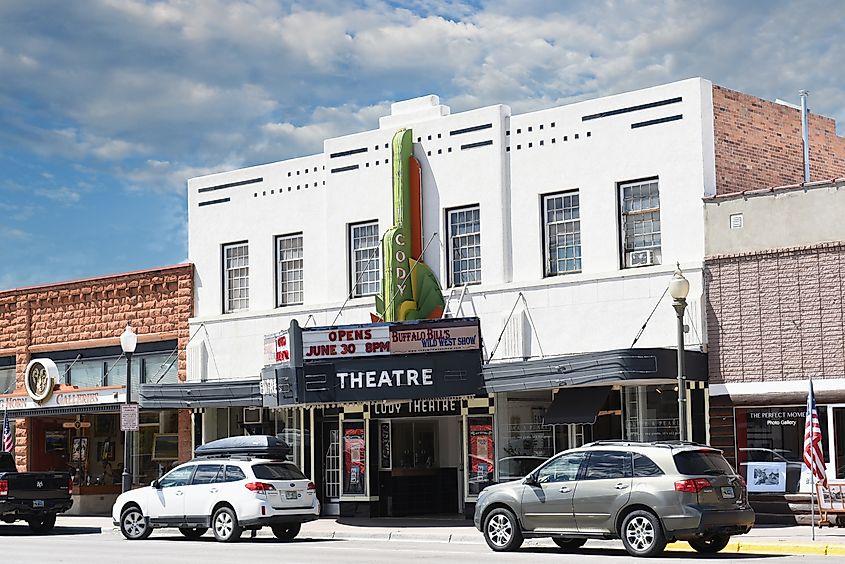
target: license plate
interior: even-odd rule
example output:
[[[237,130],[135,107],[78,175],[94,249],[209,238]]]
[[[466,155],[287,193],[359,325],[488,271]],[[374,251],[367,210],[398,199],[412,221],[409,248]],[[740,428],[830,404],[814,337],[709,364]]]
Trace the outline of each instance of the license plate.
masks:
[[[735,497],[734,488],[732,487],[722,487],[721,490],[722,496],[725,498],[733,498]]]
[[[44,501],[42,500],[33,500],[33,507],[40,508],[44,507]]]
[[[298,492],[294,491],[287,491],[285,492],[286,496],[286,500],[294,500],[298,498]]]

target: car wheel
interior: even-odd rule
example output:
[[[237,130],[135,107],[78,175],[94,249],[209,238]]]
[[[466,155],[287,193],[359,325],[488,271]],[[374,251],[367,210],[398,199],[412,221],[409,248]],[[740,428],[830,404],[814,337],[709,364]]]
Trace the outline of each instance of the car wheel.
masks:
[[[575,550],[581,547],[585,544],[587,539],[577,538],[558,538],[560,537],[552,539],[555,544],[562,549],[567,550]]]
[[[640,510],[630,513],[624,520],[621,528],[620,535],[626,550],[631,556],[652,557],[661,554],[666,547],[666,540],[657,516],[647,511]]]
[[[271,526],[273,534],[278,538],[282,540],[293,540],[299,533],[302,525],[298,523],[290,523],[292,524],[277,525]]]
[[[220,507],[214,514],[212,520],[212,526],[215,539],[220,542],[234,542],[238,540],[243,532],[243,528],[238,523],[235,511],[228,507]]]
[[[509,509],[503,508],[496,508],[490,512],[485,520],[484,527],[484,538],[490,548],[495,551],[500,552],[513,551],[519,548],[523,542],[523,538],[519,524],[514,514]]]
[[[54,528],[56,520],[56,514],[47,514],[28,521],[29,528],[35,533],[44,534],[49,532]]]
[[[730,535],[717,535],[708,538],[692,539],[688,541],[691,547],[699,553],[708,554],[714,554],[724,549],[730,541]]]
[[[148,524],[141,511],[137,506],[132,506],[123,511],[120,522],[120,530],[124,537],[129,540],[140,540],[148,538],[152,532],[152,527]]]
[[[186,538],[193,539],[198,539],[204,535],[209,529],[205,527],[195,527],[197,528],[189,527],[180,527],[179,530]]]

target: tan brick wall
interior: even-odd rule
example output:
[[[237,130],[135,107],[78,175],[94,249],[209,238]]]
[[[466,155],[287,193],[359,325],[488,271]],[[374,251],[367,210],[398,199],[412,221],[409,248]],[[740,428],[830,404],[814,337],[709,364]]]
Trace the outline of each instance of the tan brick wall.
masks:
[[[27,364],[34,354],[45,349],[60,350],[119,345],[119,335],[130,322],[141,342],[176,339],[178,343],[178,379],[184,382],[186,371],[186,348],[189,337],[188,320],[193,314],[193,265],[180,265],[151,270],[0,292],[0,356],[16,356],[17,391],[24,391],[23,376]],[[26,468],[28,463],[27,422],[20,418],[16,425],[16,457],[19,467]],[[183,421],[190,421],[190,412],[180,413],[180,435],[184,431],[190,439],[190,427],[185,431]],[[184,455],[180,447],[180,457]]]
[[[804,247],[709,258],[705,260],[710,383],[758,382],[805,379],[809,376],[817,379],[845,377],[845,306],[842,301],[845,294],[845,242],[836,242]]]
[[[803,183],[803,154],[800,111],[786,106],[714,85],[713,90],[714,130],[717,194]],[[825,180],[845,176],[845,138],[837,136],[835,120],[811,113],[809,122],[810,130],[810,171],[812,180]]]

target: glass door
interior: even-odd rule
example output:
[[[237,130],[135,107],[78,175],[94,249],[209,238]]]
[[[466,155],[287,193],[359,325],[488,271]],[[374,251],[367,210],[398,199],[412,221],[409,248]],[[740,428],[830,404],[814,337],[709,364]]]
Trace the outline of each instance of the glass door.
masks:
[[[324,449],[323,493],[324,497],[323,512],[328,515],[338,515],[341,480],[339,422],[327,422],[323,424]]]
[[[832,407],[833,414],[832,423],[833,428],[832,430],[831,457],[834,464],[835,474],[835,479],[845,479],[845,407]]]

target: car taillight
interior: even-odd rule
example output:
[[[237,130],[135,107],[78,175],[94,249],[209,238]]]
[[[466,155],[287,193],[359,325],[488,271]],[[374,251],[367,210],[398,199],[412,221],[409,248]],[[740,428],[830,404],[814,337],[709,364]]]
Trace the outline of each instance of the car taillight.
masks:
[[[68,481],[68,491],[71,492],[72,492],[73,486],[72,478],[69,478]]]
[[[8,481],[6,480],[0,480],[0,496],[8,496]]]
[[[675,483],[675,490],[677,491],[691,493],[697,493],[706,488],[711,487],[711,484],[709,480],[705,478],[699,478],[697,479],[692,479],[677,481]]]
[[[307,490],[310,491],[316,491],[316,486],[314,482],[309,482],[307,486]]]
[[[249,490],[255,492],[264,492],[272,490],[275,490],[275,487],[271,484],[260,482],[251,482],[244,485]]]

